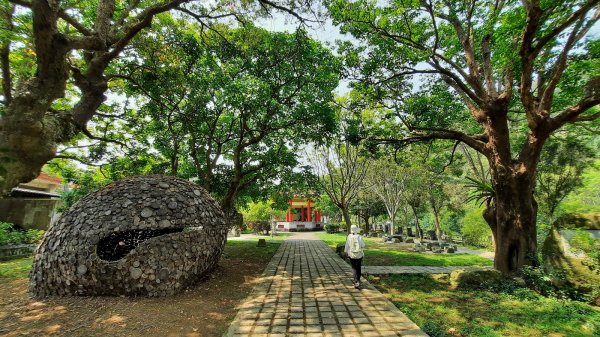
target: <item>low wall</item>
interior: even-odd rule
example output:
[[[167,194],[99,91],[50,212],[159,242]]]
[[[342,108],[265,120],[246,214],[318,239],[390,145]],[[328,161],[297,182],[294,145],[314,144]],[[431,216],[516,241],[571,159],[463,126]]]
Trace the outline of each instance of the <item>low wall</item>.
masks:
[[[5,260],[33,255],[34,252],[38,244],[21,244],[23,245],[0,246],[0,260]]]
[[[0,221],[12,223],[17,225],[25,229],[38,229],[47,230],[55,211],[60,201],[59,199],[32,199],[10,198],[0,199]]]
[[[276,230],[285,232],[304,231],[314,231],[323,229],[323,223],[319,222],[297,221],[290,222],[276,222]]]

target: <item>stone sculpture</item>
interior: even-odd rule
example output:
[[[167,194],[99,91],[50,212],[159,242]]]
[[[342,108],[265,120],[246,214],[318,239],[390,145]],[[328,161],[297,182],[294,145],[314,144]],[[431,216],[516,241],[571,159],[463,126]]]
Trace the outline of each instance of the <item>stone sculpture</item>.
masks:
[[[153,175],[135,177],[116,182],[86,196],[66,211],[56,223],[49,228],[36,252],[33,269],[30,276],[30,291],[36,296],[59,295],[129,295],[160,296],[171,295],[199,280],[214,269],[222,253],[226,239],[227,229],[223,213],[218,205],[205,190],[194,184],[180,178]]]

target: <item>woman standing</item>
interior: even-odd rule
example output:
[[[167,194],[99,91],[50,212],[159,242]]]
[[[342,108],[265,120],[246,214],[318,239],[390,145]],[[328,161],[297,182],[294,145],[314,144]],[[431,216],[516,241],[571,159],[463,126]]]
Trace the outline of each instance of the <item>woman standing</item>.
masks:
[[[364,249],[365,245],[362,236],[358,235],[359,229],[356,225],[351,225],[351,234],[348,235],[345,246],[345,252],[350,259],[351,264],[353,272],[353,277],[355,288],[360,288],[361,268],[362,260],[364,256]]]

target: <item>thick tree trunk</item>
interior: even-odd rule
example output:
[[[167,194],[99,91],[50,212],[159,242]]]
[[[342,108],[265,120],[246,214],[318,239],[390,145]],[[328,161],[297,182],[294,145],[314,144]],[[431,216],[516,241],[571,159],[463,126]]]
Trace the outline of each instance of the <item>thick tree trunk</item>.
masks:
[[[511,174],[495,180],[496,201],[484,211],[484,217],[492,229],[495,243],[495,258],[494,267],[505,274],[513,274],[526,265],[537,265],[536,251],[537,245],[536,219],[537,213],[537,204],[533,195],[534,182],[530,174],[522,175]]]
[[[352,223],[348,209],[345,207],[340,207],[342,212],[343,219],[346,225],[346,229],[347,233],[350,233],[350,228],[352,224]]]
[[[365,222],[365,226],[364,233],[365,235],[369,233],[370,231],[370,223],[369,225],[370,216],[367,216],[364,218]]]

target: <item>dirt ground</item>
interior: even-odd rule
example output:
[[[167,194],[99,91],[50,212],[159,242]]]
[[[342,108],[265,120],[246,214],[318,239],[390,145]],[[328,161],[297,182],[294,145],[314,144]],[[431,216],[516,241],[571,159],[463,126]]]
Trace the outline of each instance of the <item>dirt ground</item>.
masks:
[[[255,242],[244,245],[228,246],[216,270],[208,279],[175,296],[162,298],[92,297],[71,297],[61,298],[55,297],[38,300],[30,298],[27,292],[27,279],[0,279],[0,337],[22,336],[83,336],[87,337],[100,336],[184,336],[188,337],[209,336],[220,336],[225,332],[236,313],[236,307],[249,293],[257,277],[264,269],[273,252],[256,254],[246,251],[256,246]],[[274,252],[276,247],[268,247]]]

